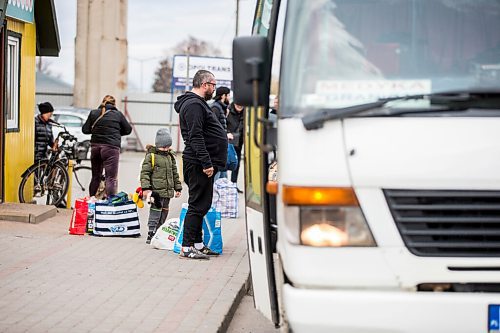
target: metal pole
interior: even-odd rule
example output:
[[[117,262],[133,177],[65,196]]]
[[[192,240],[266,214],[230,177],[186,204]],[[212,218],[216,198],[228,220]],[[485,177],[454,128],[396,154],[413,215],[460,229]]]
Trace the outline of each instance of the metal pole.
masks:
[[[239,19],[239,0],[236,0],[236,14],[235,31],[235,37],[239,36],[238,35]]]
[[[189,61],[190,63],[189,52],[190,54],[189,45],[187,48],[186,60],[187,64],[186,69],[186,74],[185,91],[187,92],[189,88],[189,68],[190,66]]]
[[[144,59],[142,60],[140,60],[141,72],[140,76],[141,80],[141,85],[140,83],[141,88],[141,92],[144,92],[143,87],[143,67]]]
[[[173,57],[172,62],[172,74],[170,79],[171,83],[170,92],[170,116],[169,120],[170,124],[169,129],[171,135],[172,133],[172,124],[173,116],[174,108],[173,110],[174,98],[174,86],[173,73],[175,66],[175,57]],[[179,149],[179,140],[177,140],[177,152]],[[166,84],[167,79],[165,76],[165,89],[167,84],[167,82]]]
[[[73,170],[75,162],[73,160],[69,160],[68,163],[68,177],[69,175],[68,184],[68,190],[66,200],[66,207],[67,209],[71,209],[72,201],[72,186]]]

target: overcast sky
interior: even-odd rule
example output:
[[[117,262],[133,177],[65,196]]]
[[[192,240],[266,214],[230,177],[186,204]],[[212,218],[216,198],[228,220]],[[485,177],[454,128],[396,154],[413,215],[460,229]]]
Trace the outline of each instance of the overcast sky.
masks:
[[[231,57],[231,47],[235,32],[235,22],[236,0],[128,0],[128,39],[129,71],[129,89],[141,90],[141,62],[143,66],[143,90],[149,91],[153,81],[154,72],[161,58],[168,54],[170,49],[190,36],[210,42],[221,50],[224,57]],[[61,77],[64,81],[73,85],[74,75],[74,42],[76,34],[76,0],[55,0],[61,45],[61,50],[59,58],[45,58],[51,63],[50,70]],[[250,35],[256,0],[240,0],[239,35]]]

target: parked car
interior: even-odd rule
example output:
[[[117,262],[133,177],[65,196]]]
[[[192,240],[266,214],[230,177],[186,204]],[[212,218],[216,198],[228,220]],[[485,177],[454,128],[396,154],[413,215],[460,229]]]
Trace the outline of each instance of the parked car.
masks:
[[[53,118],[55,121],[66,127],[68,131],[78,139],[78,142],[90,141],[91,135],[83,134],[82,127],[86,120],[91,109],[84,109],[78,108],[68,107],[66,108],[58,108],[54,111]],[[54,126],[53,129],[54,137],[62,130],[59,128]]]

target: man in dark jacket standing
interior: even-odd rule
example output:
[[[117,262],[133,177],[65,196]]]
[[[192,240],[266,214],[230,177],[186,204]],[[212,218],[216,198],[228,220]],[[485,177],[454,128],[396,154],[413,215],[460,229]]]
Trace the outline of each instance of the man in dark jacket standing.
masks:
[[[185,181],[189,189],[188,210],[184,221],[183,234],[183,241],[180,256],[185,258],[196,259],[209,259],[208,255],[219,255],[203,244],[202,235],[202,226],[203,218],[211,207],[213,192],[213,176],[221,169],[225,168],[227,156],[227,139],[226,132],[217,118],[206,102],[211,99],[216,87],[215,77],[211,72],[204,70],[198,70],[193,79],[193,89],[178,97],[174,107],[179,114],[181,132],[185,145],[183,156],[183,172]]]
[[[47,153],[48,147],[52,147],[54,143],[52,128],[52,124],[50,122],[50,118],[52,117],[54,110],[53,106],[49,102],[39,103],[38,107],[40,114],[36,116],[35,121],[35,163],[47,157]]]

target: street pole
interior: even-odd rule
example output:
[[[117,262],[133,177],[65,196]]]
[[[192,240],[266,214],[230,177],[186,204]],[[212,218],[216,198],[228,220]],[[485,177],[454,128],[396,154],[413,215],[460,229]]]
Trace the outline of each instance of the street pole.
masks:
[[[141,68],[140,73],[140,81],[141,79],[140,87],[141,87],[140,89],[142,93],[144,92],[143,87],[143,69],[144,59],[142,60],[140,60],[140,64]]]
[[[188,45],[187,49],[186,60],[187,63],[186,74],[185,91],[187,92],[189,88],[189,69],[190,63],[189,65],[190,60],[189,55],[190,57],[190,50]]]
[[[236,0],[236,14],[235,31],[235,37],[239,36],[238,35],[239,18],[239,0]]]
[[[140,89],[141,93],[145,93],[144,88],[144,63],[149,61],[157,59],[161,59],[162,58],[157,56],[155,57],[140,58],[130,57],[131,56],[127,57],[132,60],[136,61],[140,63]]]

